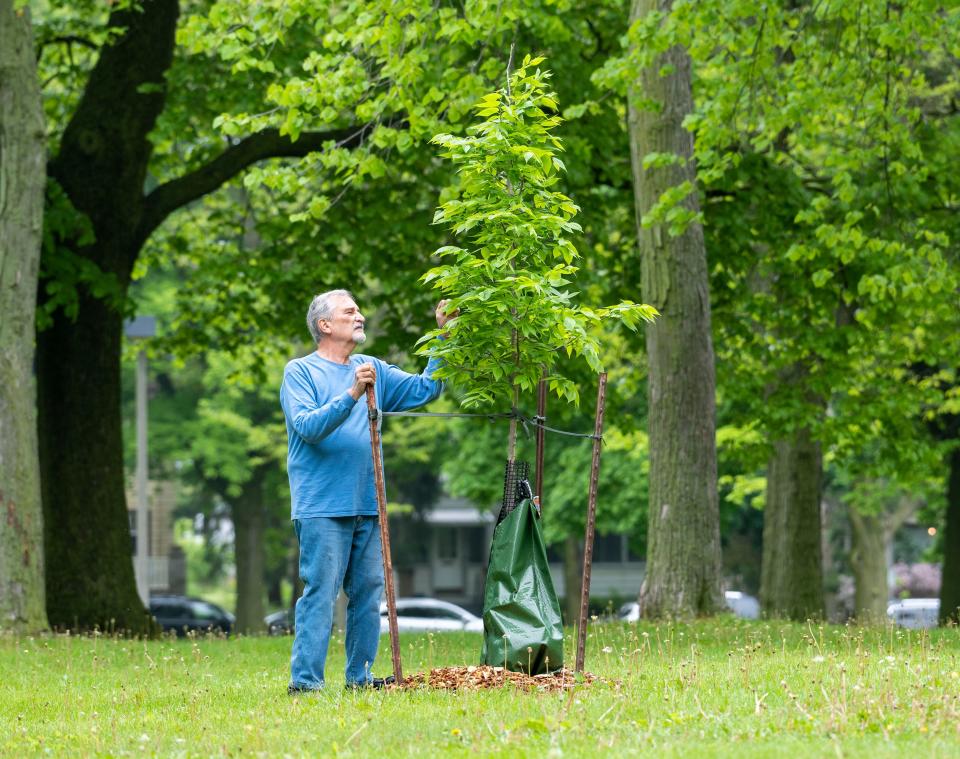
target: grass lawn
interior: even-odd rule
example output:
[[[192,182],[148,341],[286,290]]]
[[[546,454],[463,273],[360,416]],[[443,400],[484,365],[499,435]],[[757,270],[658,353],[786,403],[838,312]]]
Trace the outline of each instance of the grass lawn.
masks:
[[[291,638],[260,638],[139,641],[86,637],[0,638],[0,755],[327,756],[335,754],[366,756],[465,754],[543,757],[577,756],[756,757],[960,757],[960,633],[956,629],[919,633],[889,628],[856,628],[742,621],[727,617],[690,624],[595,624],[587,641],[587,670],[611,680],[563,693],[526,693],[511,687],[477,692],[344,692],[342,636],[332,642],[326,693],[295,698],[285,695]],[[447,634],[402,637],[405,675],[432,667],[477,664],[480,635]],[[388,640],[382,639],[378,675],[390,668]],[[568,634],[567,655],[571,663],[572,634]]]

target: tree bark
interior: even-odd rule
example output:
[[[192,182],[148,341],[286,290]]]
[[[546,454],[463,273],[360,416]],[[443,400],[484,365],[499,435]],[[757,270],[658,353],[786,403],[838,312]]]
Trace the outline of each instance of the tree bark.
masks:
[[[40,631],[47,627],[43,573],[43,536],[36,419],[36,389],[33,374],[36,293],[41,242],[45,169],[44,120],[40,86],[37,76],[29,9],[14,10],[12,0],[0,0],[0,346],[0,488],[0,628],[22,633]]]
[[[47,569],[46,578],[48,616],[53,626],[74,629],[120,629],[139,634],[150,631],[149,619],[136,589],[129,522],[125,497],[121,421],[119,412],[121,389],[119,355],[123,317],[102,300],[84,294],[79,302],[82,316],[73,324],[61,316],[42,336],[38,348],[38,373],[41,402],[39,412],[41,465]]]
[[[269,578],[267,585],[267,601],[272,609],[276,609],[282,606],[283,602],[282,585],[282,575],[275,575]]]
[[[851,506],[848,511],[853,541],[850,558],[855,580],[855,615],[858,620],[868,622],[880,622],[885,620],[889,596],[888,572],[891,544],[894,536],[900,528],[922,505],[922,501],[903,495],[893,510],[885,510],[878,514],[861,514]]]
[[[945,626],[949,623],[960,624],[960,448],[954,448],[949,455],[949,463],[947,489],[947,505],[944,530],[944,556],[940,602],[940,624]]]
[[[888,587],[886,554],[887,542],[886,529],[881,516],[873,514],[867,515],[860,514],[851,506],[849,512],[852,537],[852,548],[850,558],[855,584],[854,614],[857,621],[869,623],[882,621],[885,617],[889,591]]]
[[[799,620],[824,617],[824,601],[821,544],[821,513],[820,504],[822,469],[822,453],[819,443],[813,440],[809,429],[803,428],[790,438],[777,441],[768,464],[766,505],[764,511],[763,549],[761,579],[761,605],[766,615]]]
[[[264,606],[265,584],[264,571],[265,563],[264,526],[265,512],[263,498],[264,489],[262,472],[258,472],[244,486],[241,495],[232,501],[232,517],[235,534],[234,549],[237,583],[236,632],[247,634],[264,631]]]
[[[665,191],[684,182],[696,183],[692,136],[681,123],[692,110],[691,62],[684,48],[675,45],[639,76],[630,98],[630,137],[638,231],[641,252],[644,300],[660,309],[661,317],[646,329],[649,369],[650,507],[646,574],[640,593],[641,612],[648,617],[684,617],[712,613],[721,607],[721,568],[715,434],[715,377],[705,245],[701,223],[690,223],[680,236],[671,236],[661,224],[644,228],[640,221]],[[631,22],[654,11],[670,12],[673,0],[633,0]],[[679,156],[681,164],[644,170],[643,157],[653,152]],[[695,189],[681,204],[695,214],[700,208]],[[638,105],[640,96],[657,103],[656,110]]]

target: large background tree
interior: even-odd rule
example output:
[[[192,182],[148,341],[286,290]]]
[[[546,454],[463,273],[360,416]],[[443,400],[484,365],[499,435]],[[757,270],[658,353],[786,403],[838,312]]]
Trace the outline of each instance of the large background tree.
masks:
[[[699,205],[692,135],[684,122],[693,109],[690,56],[680,44],[662,51],[636,50],[642,68],[630,98],[630,142],[633,159],[637,230],[642,258],[644,299],[660,311],[663,319],[647,327],[649,391],[650,498],[646,576],[639,596],[643,615],[653,617],[709,614],[721,607],[721,565],[716,454],[715,372],[710,319],[710,303],[706,255]],[[631,8],[631,21],[641,20],[658,11],[669,12],[672,3],[635,0]]]
[[[823,579],[820,558],[822,472],[831,465],[853,475],[851,489],[879,480],[921,482],[928,478],[932,440],[923,432],[922,417],[942,403],[934,387],[909,371],[916,362],[939,364],[951,351],[941,338],[950,332],[952,290],[948,235],[937,209],[951,192],[949,174],[937,171],[939,146],[952,128],[938,112],[943,89],[936,71],[956,26],[932,4],[897,10],[882,2],[819,10],[805,5],[743,6],[757,17],[756,25],[725,26],[717,44],[695,46],[701,80],[698,146],[713,181],[713,239],[717,241],[716,300],[724,359],[737,379],[727,387],[754,412],[767,432],[768,462],[762,599],[766,612],[800,619],[823,615]],[[702,17],[678,20],[681,27],[692,23],[695,40],[716,20],[716,11],[704,6]],[[834,65],[837,55],[845,61],[842,76]],[[738,72],[730,79],[717,76],[720,69]]]
[[[915,364],[939,366],[949,361],[952,314],[956,313],[947,210],[954,195],[952,172],[940,170],[942,151],[953,145],[953,111],[945,104],[955,91],[955,71],[948,62],[957,31],[956,15],[933,2],[901,7],[882,2],[835,6],[720,1],[659,7],[630,30],[635,49],[659,52],[684,44],[692,58],[694,105],[684,124],[693,132],[709,242],[715,327],[721,349],[721,388],[725,400],[764,431],[767,466],[765,603],[768,612],[803,617],[822,614],[822,571],[816,555],[820,541],[820,476],[826,455],[851,463],[873,461],[879,468],[857,467],[861,476],[877,478],[926,460],[931,441],[920,434],[919,419],[944,405],[933,384],[913,375]],[[642,61],[613,58],[600,76],[629,83]],[[649,156],[652,167],[676,160],[671,154]],[[667,65],[658,72],[667,80],[677,69]],[[673,204],[673,212],[682,221],[684,209]]]
[[[31,632],[47,628],[43,579],[42,520],[36,428],[36,388],[33,375],[35,303],[41,241],[45,152],[44,125],[40,86],[37,76],[29,11],[22,7],[15,10],[13,0],[0,0],[0,345],[4,346],[0,355],[0,628]]]

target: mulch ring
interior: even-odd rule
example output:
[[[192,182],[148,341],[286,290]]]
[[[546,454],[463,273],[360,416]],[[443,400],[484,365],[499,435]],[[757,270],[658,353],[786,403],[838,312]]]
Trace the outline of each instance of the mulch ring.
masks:
[[[446,690],[469,690],[501,688],[508,684],[519,689],[553,692],[572,689],[577,686],[589,685],[600,679],[588,672],[578,676],[572,671],[564,669],[554,673],[531,676],[525,673],[506,670],[502,667],[482,665],[478,666],[444,667],[431,669],[428,673],[417,673],[405,678],[398,684],[389,684],[388,689],[405,690],[423,688]]]

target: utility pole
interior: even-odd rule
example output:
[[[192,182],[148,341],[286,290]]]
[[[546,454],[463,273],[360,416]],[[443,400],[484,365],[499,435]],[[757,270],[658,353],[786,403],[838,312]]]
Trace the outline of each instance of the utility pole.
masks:
[[[136,399],[136,464],[135,485],[136,507],[136,549],[134,561],[137,589],[144,606],[148,606],[150,593],[149,534],[147,419],[147,357],[145,349],[141,347],[137,356],[135,395]],[[156,334],[156,319],[151,316],[142,316],[127,322],[125,332],[127,339],[140,340],[152,337]]]

